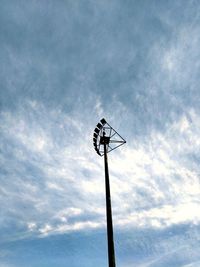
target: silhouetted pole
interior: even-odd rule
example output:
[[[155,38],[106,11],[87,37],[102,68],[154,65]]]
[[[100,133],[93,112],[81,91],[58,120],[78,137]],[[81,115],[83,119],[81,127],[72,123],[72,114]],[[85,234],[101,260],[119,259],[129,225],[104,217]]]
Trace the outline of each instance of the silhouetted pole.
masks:
[[[115,267],[115,256],[114,247],[113,230],[112,217],[111,200],[110,193],[109,174],[108,168],[107,151],[107,145],[105,141],[104,144],[104,154],[105,172],[105,180],[106,198],[106,205],[107,223],[107,232],[108,250],[108,255],[109,267]]]
[[[108,253],[108,257],[109,267],[115,267],[115,253],[114,248],[113,229],[112,218],[111,199],[110,194],[109,175],[108,166],[107,153],[108,153],[122,145],[126,143],[125,139],[124,139],[108,124],[104,118],[102,118],[98,124],[96,126],[94,130],[93,137],[93,142],[94,148],[97,153],[100,157],[104,155],[105,171],[105,180],[106,202],[106,207],[107,227],[107,231]]]

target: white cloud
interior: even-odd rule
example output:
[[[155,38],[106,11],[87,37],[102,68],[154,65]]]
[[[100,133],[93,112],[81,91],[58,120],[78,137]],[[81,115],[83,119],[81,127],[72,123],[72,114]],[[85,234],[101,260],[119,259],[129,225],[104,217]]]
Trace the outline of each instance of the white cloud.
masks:
[[[49,182],[47,182],[47,187],[50,189],[58,190],[59,191],[63,191],[63,188],[59,186],[55,183]]]
[[[32,231],[36,230],[37,226],[36,223],[32,222],[28,222],[30,223],[27,223],[27,226],[30,231]]]
[[[95,107],[95,109],[99,117],[101,118],[103,115],[104,114],[102,104],[99,98],[96,100]]]
[[[39,232],[43,235],[49,234],[47,233],[50,232],[52,230],[52,226],[48,224],[47,223],[44,227],[39,229]]]
[[[41,113],[41,120],[38,125],[34,123],[34,128],[21,114],[12,115],[8,113],[1,114],[1,120],[4,121],[3,133],[8,134],[17,145],[16,154],[18,159],[26,164],[22,167],[16,162],[15,170],[22,172],[15,180],[16,184],[2,184],[2,189],[14,197],[18,195],[15,191],[20,182],[19,203],[8,202],[8,210],[13,214],[17,214],[29,230],[35,233],[47,235],[51,233],[97,227],[103,227],[105,223],[105,194],[103,160],[95,154],[87,132],[80,136],[76,126],[82,124],[77,120],[72,123],[60,112],[51,111],[48,121],[45,116],[45,127],[41,126],[43,118]],[[167,227],[174,224],[178,224],[187,222],[197,224],[200,219],[197,212],[199,205],[198,198],[200,191],[198,166],[188,157],[188,153],[196,153],[200,145],[198,142],[200,133],[199,126],[200,120],[199,115],[190,109],[187,116],[183,116],[169,126],[167,132],[160,132],[153,130],[149,135],[136,142],[128,143],[117,151],[109,154],[110,178],[112,197],[114,224],[119,227]],[[62,142],[63,129],[72,125],[72,142],[68,142],[66,147]],[[57,128],[56,135],[60,142],[56,143],[54,135],[50,134],[51,124],[56,124],[59,120],[66,124],[61,128]],[[26,213],[20,212],[22,205],[30,207]],[[27,174],[26,165],[29,161],[32,171]],[[36,103],[37,109],[46,114],[43,107]],[[8,216],[5,210],[3,216]],[[77,141],[73,144],[74,137]],[[191,142],[196,145],[191,147]],[[36,133],[42,133],[41,137]],[[17,128],[18,133],[14,134]],[[5,201],[4,196],[1,201]],[[31,110],[32,114],[36,111]]]

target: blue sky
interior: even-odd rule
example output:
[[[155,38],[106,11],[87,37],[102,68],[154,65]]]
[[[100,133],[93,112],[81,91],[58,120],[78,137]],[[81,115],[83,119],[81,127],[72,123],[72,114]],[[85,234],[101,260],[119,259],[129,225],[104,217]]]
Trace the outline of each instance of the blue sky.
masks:
[[[0,59],[1,63],[0,80],[0,136],[1,140],[0,157],[1,166],[0,175],[0,237],[0,267],[100,267],[107,266],[107,259],[103,159],[94,152],[92,141],[93,129],[103,116],[126,140],[128,144],[109,154],[110,175],[117,267],[200,267],[200,188],[199,179],[200,149],[200,75],[200,2],[193,0],[171,1],[123,0],[110,1],[74,0],[45,1],[0,0]]]

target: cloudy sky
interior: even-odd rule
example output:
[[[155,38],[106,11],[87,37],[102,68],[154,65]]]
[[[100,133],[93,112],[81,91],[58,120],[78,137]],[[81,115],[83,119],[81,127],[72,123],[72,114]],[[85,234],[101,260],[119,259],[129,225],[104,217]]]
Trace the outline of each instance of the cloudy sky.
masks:
[[[0,0],[0,147],[0,267],[107,267],[107,255],[105,213],[104,169],[103,159],[94,152],[92,141],[93,130],[102,116],[126,139],[127,144],[109,154],[110,175],[117,267],[200,267],[200,261],[200,97],[200,2],[193,0],[110,0],[42,0],[15,0],[11,1]]]

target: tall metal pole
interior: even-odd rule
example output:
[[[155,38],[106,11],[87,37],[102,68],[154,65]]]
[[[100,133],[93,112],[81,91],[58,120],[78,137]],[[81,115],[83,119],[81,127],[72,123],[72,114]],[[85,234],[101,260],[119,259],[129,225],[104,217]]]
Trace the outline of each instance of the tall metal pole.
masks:
[[[107,151],[107,145],[104,141],[104,154],[105,172],[105,179],[106,197],[106,205],[107,223],[107,232],[108,250],[108,255],[109,267],[115,267],[115,254],[114,247],[113,230],[112,217],[111,200],[110,193],[109,174],[108,168]]]
[[[95,130],[94,128],[93,141],[94,149],[95,149],[98,155],[103,156],[104,154],[105,171],[105,175],[106,207],[107,229],[108,254],[108,257],[109,267],[115,267],[115,255],[114,246],[113,229],[112,218],[111,199],[110,192],[109,175],[108,164],[107,153],[108,153],[120,146],[126,143],[126,141],[108,124],[104,118],[102,118],[98,124],[97,124]],[[111,147],[110,145],[111,142]]]

